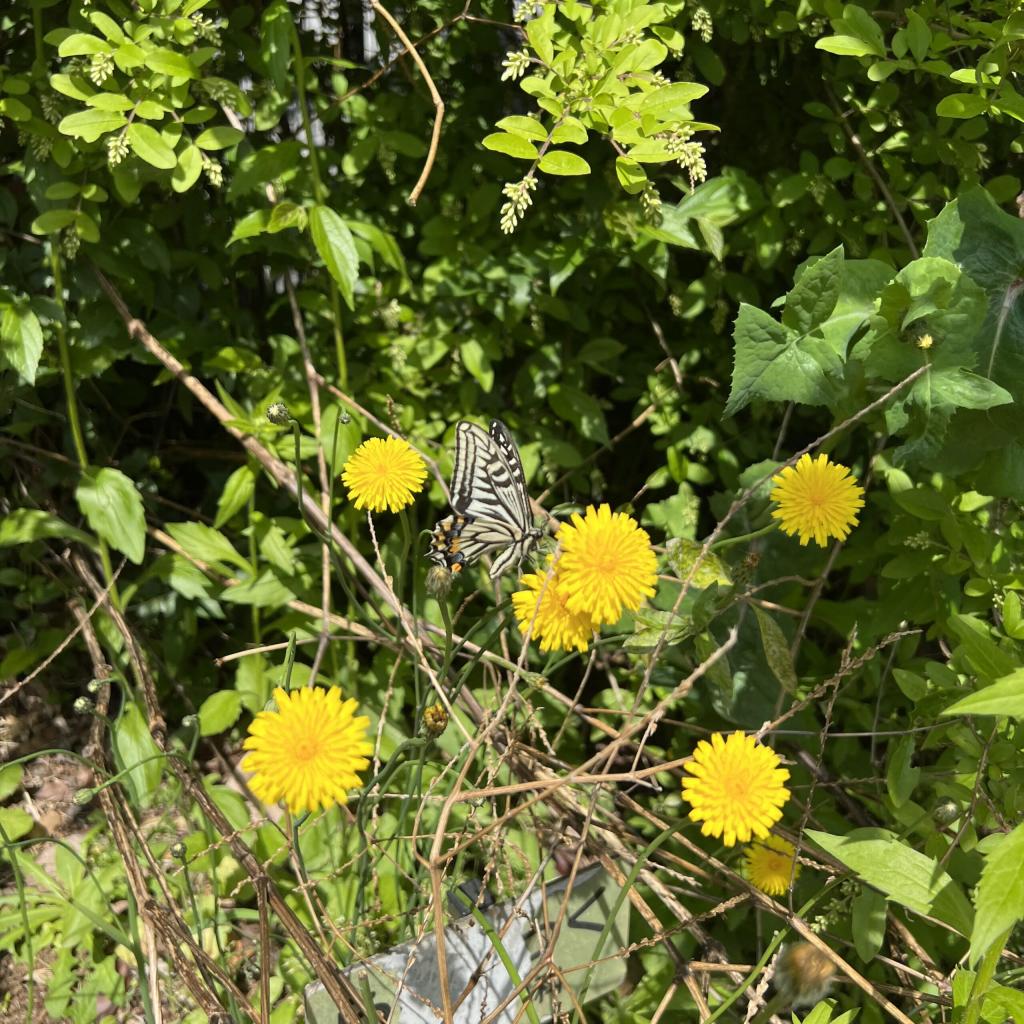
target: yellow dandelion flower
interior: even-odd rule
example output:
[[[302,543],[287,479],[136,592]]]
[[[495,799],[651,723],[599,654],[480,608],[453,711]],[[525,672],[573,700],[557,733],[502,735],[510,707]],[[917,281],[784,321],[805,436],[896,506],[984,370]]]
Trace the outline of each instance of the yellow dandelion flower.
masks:
[[[826,547],[829,536],[845,541],[852,526],[858,523],[857,512],[864,506],[863,491],[846,467],[832,462],[823,454],[812,460],[809,454],[804,454],[794,467],[787,467],[771,479],[774,485],[770,498],[780,504],[771,514],[780,521],[782,531],[790,536],[798,533],[803,547],[812,537],[819,546]]]
[[[289,692],[279,687],[274,690],[275,710],[263,710],[255,716],[243,746],[248,752],[240,766],[251,775],[249,782],[252,793],[268,805],[282,800],[293,814],[347,802],[348,790],[360,786],[362,781],[357,773],[367,768],[373,747],[366,737],[369,718],[354,716],[357,704],[354,699],[343,700],[340,688],[307,687]]]
[[[757,888],[769,895],[778,896],[783,894],[788,890],[791,880],[796,878],[800,870],[799,864],[794,865],[796,848],[781,836],[769,835],[764,839],[753,842],[745,849],[743,870],[744,876]]]
[[[568,595],[561,578],[559,566],[549,579],[547,573],[524,574],[519,582],[527,588],[512,594],[513,607],[521,632],[525,636],[532,622],[531,638],[538,640],[541,652],[577,650],[583,652],[587,650],[594,631],[590,614],[586,612],[571,612],[567,606]],[[553,560],[549,555],[549,567]]]
[[[710,742],[703,740],[698,743],[691,760],[683,765],[690,776],[682,779],[683,799],[691,804],[690,820],[703,822],[702,834],[721,838],[725,846],[733,846],[737,840],[748,843],[753,836],[765,840],[770,829],[782,816],[781,808],[791,795],[784,784],[789,777],[789,771],[779,767],[780,759],[772,749],[756,743],[752,738],[737,730],[726,739],[719,733],[712,734]]]
[[[560,591],[566,595],[566,607],[569,612],[589,615],[593,626],[617,623],[625,609],[636,611],[644,597],[654,596],[656,579],[656,559],[647,533],[629,516],[623,513],[613,513],[606,503],[597,508],[588,506],[585,518],[574,512],[571,523],[563,523],[556,537],[563,553],[559,559]]]
[[[422,490],[427,474],[423,460],[407,441],[391,436],[384,438],[371,438],[364,442],[353,452],[344,465],[342,478],[357,509],[369,509],[375,512],[387,511],[396,512],[410,504],[415,494]]]

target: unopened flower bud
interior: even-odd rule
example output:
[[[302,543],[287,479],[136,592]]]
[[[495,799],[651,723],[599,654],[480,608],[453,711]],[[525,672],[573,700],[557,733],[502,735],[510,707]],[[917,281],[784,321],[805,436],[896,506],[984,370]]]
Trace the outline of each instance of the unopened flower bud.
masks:
[[[442,704],[438,703],[426,708],[423,714],[423,723],[425,730],[430,737],[435,738],[441,735],[446,729],[449,719],[449,714]]]
[[[173,844],[169,849],[170,856],[177,860],[184,860],[187,855],[187,850],[185,844],[179,840]]]
[[[73,797],[74,804],[78,806],[83,807],[89,804],[95,796],[95,791],[90,788],[84,788],[76,791]]]
[[[86,714],[92,712],[95,706],[93,701],[87,697],[81,696],[75,700],[73,707],[74,711],[79,714]]]
[[[427,593],[439,600],[445,599],[451,587],[453,576],[451,571],[443,566],[434,565],[427,572],[425,583]]]
[[[292,419],[291,415],[286,405],[281,402],[276,402],[269,406],[266,413],[267,419],[272,423],[276,425],[288,425]]]

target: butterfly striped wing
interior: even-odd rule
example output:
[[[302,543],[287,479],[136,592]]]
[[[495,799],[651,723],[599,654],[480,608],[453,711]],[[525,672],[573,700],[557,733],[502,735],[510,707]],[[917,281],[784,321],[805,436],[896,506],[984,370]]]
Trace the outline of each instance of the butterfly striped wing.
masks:
[[[534,528],[520,458],[510,434],[500,421],[491,422],[490,432],[464,420],[457,423],[455,462],[451,487],[453,515],[437,524],[428,558],[456,573],[490,551],[501,551],[492,564],[489,574],[493,580],[520,563],[540,536],[540,531]]]

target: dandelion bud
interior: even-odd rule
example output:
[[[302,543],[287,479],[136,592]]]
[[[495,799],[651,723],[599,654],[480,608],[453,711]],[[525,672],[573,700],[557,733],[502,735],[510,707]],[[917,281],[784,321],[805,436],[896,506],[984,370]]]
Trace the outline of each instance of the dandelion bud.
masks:
[[[83,788],[76,791],[73,797],[73,802],[76,806],[83,807],[89,804],[94,797],[95,791],[90,788]]]
[[[450,590],[453,577],[451,571],[445,566],[433,565],[426,574],[425,586],[427,593],[439,600],[443,600]]]
[[[187,855],[187,850],[184,842],[176,841],[169,849],[170,856],[176,860],[184,861]]]
[[[938,802],[932,813],[933,820],[940,826],[946,826],[957,820],[961,813],[961,808],[958,802],[951,798],[947,798]]]
[[[101,689],[109,680],[104,679],[91,679],[87,685],[87,690],[89,693],[94,695],[98,693]]]
[[[432,738],[440,736],[445,730],[448,724],[449,716],[447,711],[442,704],[438,703],[426,708],[423,714],[423,725],[428,735]]]
[[[288,425],[291,421],[292,417],[286,405],[281,402],[277,402],[268,407],[266,414],[267,418],[271,423],[277,425]]]
[[[828,994],[834,975],[834,966],[830,958],[814,945],[806,941],[784,947],[777,960],[774,980],[777,989],[790,1006],[795,1007],[815,1004]]]
[[[190,729],[196,727],[198,724],[198,715],[190,714],[182,717],[182,727]]]
[[[92,712],[94,709],[94,702],[87,697],[81,696],[75,700],[73,707],[75,712],[79,714],[86,714]]]

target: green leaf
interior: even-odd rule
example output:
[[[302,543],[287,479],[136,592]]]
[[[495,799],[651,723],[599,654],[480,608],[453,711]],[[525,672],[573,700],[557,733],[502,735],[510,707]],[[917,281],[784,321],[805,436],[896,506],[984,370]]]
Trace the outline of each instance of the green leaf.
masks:
[[[885,934],[887,914],[885,898],[875,890],[865,887],[854,899],[852,905],[852,932],[856,950],[863,962],[868,963],[872,961],[882,947]]]
[[[708,87],[700,84],[684,82],[676,82],[659,88],[645,95],[639,106],[639,113],[652,115],[660,121],[664,122],[690,119],[689,104],[707,94]]]
[[[782,317],[782,323],[788,328],[806,333],[820,326],[832,313],[839,298],[844,259],[842,246],[838,246],[830,252],[805,269],[788,295]]]
[[[91,11],[88,16],[90,21],[110,42],[120,44],[126,42],[126,36],[115,20],[105,13],[100,11]]]
[[[0,801],[8,799],[21,785],[24,774],[23,766],[19,764],[8,764],[0,769]]]
[[[921,769],[912,766],[912,758],[915,750],[913,737],[908,735],[900,738],[891,749],[887,774],[887,788],[891,799],[896,807],[900,807],[906,803],[920,780]]]
[[[245,138],[245,133],[226,124],[205,129],[195,140],[195,145],[204,150],[213,151],[223,150],[237,144]]]
[[[915,60],[919,63],[924,61],[928,53],[932,38],[932,33],[926,21],[914,9],[907,9],[906,14],[906,36],[908,45]]]
[[[841,56],[851,56],[860,57],[872,55],[878,56],[870,45],[857,37],[846,35],[835,35],[822,38],[816,41],[815,48]]]
[[[176,168],[177,158],[173,150],[163,139],[158,131],[149,125],[137,122],[133,122],[127,129],[127,139],[133,151],[145,162],[157,168],[167,170]]]
[[[269,76],[278,92],[284,94],[288,86],[288,71],[291,55],[291,34],[294,27],[289,6],[285,0],[274,0],[262,13],[260,28],[260,54]]]
[[[546,141],[548,137],[548,132],[540,122],[535,118],[518,115],[512,115],[504,118],[497,122],[496,127],[507,133],[538,141]]]
[[[198,711],[198,715],[200,726],[200,735],[205,736],[216,735],[231,727],[237,721],[242,709],[242,695],[236,691],[227,690],[215,693],[205,699]]]
[[[39,509],[19,508],[11,511],[7,516],[0,518],[0,548],[14,546],[42,539],[58,537],[70,539],[91,546],[96,546],[93,538],[54,515]]]
[[[274,234],[292,227],[297,227],[300,231],[305,230],[308,218],[305,208],[291,201],[284,201],[276,204],[271,211],[269,220],[266,226],[267,233]]]
[[[591,169],[586,160],[576,154],[561,150],[549,150],[539,161],[539,169],[544,173],[563,176],[576,175],[585,175],[590,173]]]
[[[844,5],[842,16],[842,24],[852,36],[859,38],[870,48],[869,52],[880,58],[884,58],[886,54],[884,38],[881,28],[866,9],[854,3]]]
[[[77,503],[93,531],[112,547],[121,552],[134,564],[142,564],[145,547],[145,518],[142,497],[132,480],[119,470],[107,467],[95,472],[91,469],[84,472],[75,494]]]
[[[135,105],[128,97],[120,93],[108,92],[101,92],[88,97],[86,103],[92,108],[109,111],[122,112],[132,109]]]
[[[1017,660],[1013,655],[1005,651],[989,636],[988,625],[969,615],[957,614],[949,617],[947,621],[948,627],[961,642],[955,653],[965,655],[971,667],[984,682],[992,683],[1014,673],[1019,667]]]
[[[12,841],[22,838],[30,833],[34,827],[35,821],[31,815],[19,807],[1,807],[0,812],[0,822],[6,839]]]
[[[58,130],[65,135],[81,138],[87,142],[94,142],[102,136],[122,128],[128,123],[122,113],[88,109],[64,117],[58,124]]]
[[[354,289],[358,279],[358,256],[352,234],[342,218],[327,206],[317,205],[309,211],[309,224],[314,245],[350,309],[354,309]]]
[[[166,48],[157,48],[146,52],[144,62],[146,67],[155,72],[177,78],[193,79],[199,76],[187,57],[180,53]]]
[[[32,119],[32,110],[19,100],[12,97],[6,97],[0,100],[0,111],[14,121],[27,121]]]
[[[989,105],[987,99],[980,95],[972,93],[957,93],[946,96],[937,104],[936,112],[938,116],[960,119],[975,117],[985,112]]]
[[[822,336],[803,335],[780,324],[764,311],[742,303],[734,331],[736,350],[730,396],[725,409],[725,416],[733,415],[757,397],[777,401],[793,401],[811,405],[828,405],[834,400],[836,392],[829,376],[839,379],[843,364]]]
[[[537,156],[538,152],[534,143],[519,135],[515,135],[505,132],[488,134],[482,141],[483,146],[489,150],[502,153],[518,159],[534,160]]]
[[[589,136],[586,127],[576,117],[566,116],[554,129],[551,135],[551,141],[554,145],[565,143],[582,144],[586,142]]]
[[[1024,720],[1024,668],[1019,668],[1009,675],[958,701],[941,711],[942,715],[964,715],[968,714],[1006,716]]]
[[[978,409],[987,409],[1014,402],[1011,393],[991,380],[961,367],[951,367],[934,371],[930,374],[931,392],[934,399],[959,408]]]
[[[101,53],[109,53],[113,49],[109,43],[95,36],[85,33],[74,33],[63,40],[58,47],[58,53],[60,57],[89,56]]]
[[[226,523],[247,504],[255,489],[255,476],[251,468],[247,465],[243,465],[236,470],[228,477],[223,490],[218,500],[217,511],[214,527],[219,528]]]
[[[475,338],[469,338],[459,343],[459,350],[464,366],[479,384],[485,393],[489,393],[493,385],[494,377],[494,371],[489,358],[481,343]]]
[[[167,531],[187,554],[199,561],[207,563],[216,563],[224,566],[232,564],[248,572],[251,566],[236,550],[226,536],[216,529],[199,522],[167,523]]]
[[[41,326],[35,313],[23,302],[19,302],[3,305],[0,320],[0,355],[18,374],[21,379],[30,385],[34,385],[43,347],[43,338]]]
[[[1004,835],[985,857],[985,863],[975,897],[976,916],[971,938],[969,962],[975,965],[994,942],[1004,933],[1024,918],[1024,872],[1020,869],[1024,861],[1024,824],[1019,824],[1008,835]]]
[[[754,611],[759,627],[766,661],[772,673],[786,692],[792,694],[796,692],[798,682],[792,661],[789,645],[782,630],[772,617],[755,604]]]
[[[229,587],[222,592],[220,599],[226,603],[268,608],[277,608],[294,599],[296,595],[284,585],[272,571],[268,570],[255,580],[248,580],[236,586]]]
[[[142,713],[135,703],[126,703],[121,715],[113,725],[113,746],[120,770],[128,770],[125,779],[134,801],[139,806],[146,807],[159,787],[163,767],[160,750],[153,739]]]
[[[182,193],[188,191],[197,181],[202,171],[202,154],[196,146],[191,144],[186,144],[178,156],[172,177],[172,187],[175,192]]]
[[[269,209],[259,209],[248,214],[237,221],[227,244],[229,245],[240,240],[256,236],[266,231],[269,224],[271,213]]]
[[[935,860],[911,848],[892,832],[879,828],[859,828],[842,837],[808,829],[805,835],[855,873],[864,881],[878,889],[892,900],[917,913],[933,915],[967,937],[973,926],[973,911],[963,892],[945,871],[940,871]]]
[[[636,195],[643,191],[648,181],[647,174],[641,164],[627,157],[616,157],[615,168],[619,183],[627,194]]]
[[[531,19],[527,22],[526,29],[527,38],[530,45],[544,64],[550,64],[554,59],[554,51],[553,40],[555,29],[555,8],[545,5],[540,16]]]

